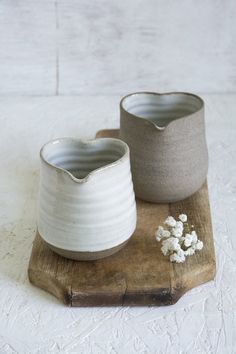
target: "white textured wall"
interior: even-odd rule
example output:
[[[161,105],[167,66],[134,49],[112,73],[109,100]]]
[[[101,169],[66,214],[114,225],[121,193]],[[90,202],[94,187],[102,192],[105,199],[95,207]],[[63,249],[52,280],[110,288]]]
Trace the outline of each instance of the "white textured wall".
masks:
[[[0,5],[0,94],[34,95],[115,94],[124,94],[131,91],[144,89],[160,91],[173,90],[183,90],[205,92],[236,92],[236,0],[127,0],[123,1],[109,0],[43,0],[39,1],[25,0],[1,0]]]

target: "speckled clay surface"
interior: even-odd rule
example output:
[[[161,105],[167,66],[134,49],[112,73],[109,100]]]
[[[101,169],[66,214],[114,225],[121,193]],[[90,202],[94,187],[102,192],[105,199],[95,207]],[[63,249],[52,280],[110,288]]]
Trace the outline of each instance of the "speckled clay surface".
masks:
[[[184,199],[197,191],[201,186],[206,178],[208,167],[208,155],[205,134],[204,109],[204,101],[198,96],[186,93],[172,93],[162,94],[143,92],[128,95],[121,100],[120,107],[121,112],[120,119],[120,138],[129,145],[131,154],[131,165],[135,192],[137,196],[147,201],[154,202],[172,202]]]

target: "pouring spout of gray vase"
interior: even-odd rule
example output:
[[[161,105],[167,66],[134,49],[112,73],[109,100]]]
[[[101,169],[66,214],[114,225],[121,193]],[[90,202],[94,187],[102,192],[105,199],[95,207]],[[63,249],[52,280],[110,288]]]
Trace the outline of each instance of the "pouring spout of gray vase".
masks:
[[[139,92],[125,96],[120,103],[120,138],[128,144],[130,148],[131,158],[131,167],[135,192],[136,196],[146,201],[157,203],[164,203],[180,201],[194,194],[202,185],[206,179],[208,168],[208,154],[205,133],[204,108],[204,101],[199,97],[193,94],[178,92],[160,94],[152,92]]]

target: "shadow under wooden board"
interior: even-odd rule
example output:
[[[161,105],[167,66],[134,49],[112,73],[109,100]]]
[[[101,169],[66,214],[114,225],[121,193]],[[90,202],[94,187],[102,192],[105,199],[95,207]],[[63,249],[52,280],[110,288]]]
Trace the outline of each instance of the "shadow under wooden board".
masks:
[[[51,293],[66,304],[70,306],[98,306],[131,305],[135,306],[152,305],[168,305],[173,304],[187,291],[214,278],[215,274],[215,257],[207,183],[206,182],[197,193],[181,202],[166,204],[153,204],[137,199],[138,221],[136,231],[126,246],[116,254],[100,260],[87,262],[69,260],[58,255],[50,250],[41,238],[38,233],[34,241],[28,271],[30,281],[35,285]],[[176,217],[181,213],[187,213],[190,223],[194,225],[199,237],[204,243],[203,250],[188,258],[185,263],[181,264],[170,263],[168,257],[164,257],[160,250],[161,244],[156,241],[154,236],[156,228],[170,215]],[[104,130],[97,133],[97,137],[118,137],[118,130]]]

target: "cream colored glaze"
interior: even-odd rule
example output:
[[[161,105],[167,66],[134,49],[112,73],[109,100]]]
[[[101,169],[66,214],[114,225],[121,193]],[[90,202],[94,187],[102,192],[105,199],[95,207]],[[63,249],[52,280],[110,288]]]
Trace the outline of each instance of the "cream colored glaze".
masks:
[[[49,244],[60,249],[78,252],[95,252],[104,251],[120,245],[130,238],[136,227],[136,206],[130,169],[129,149],[127,145],[118,139],[107,138],[85,141],[69,138],[62,138],[48,143],[41,150],[41,176],[38,215],[38,227],[40,235]]]

